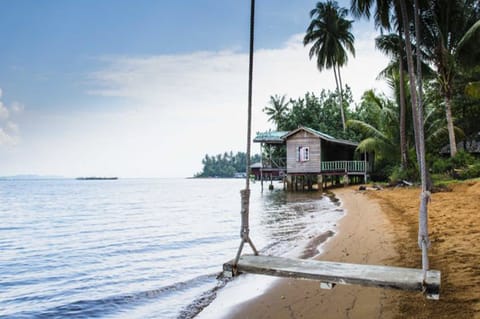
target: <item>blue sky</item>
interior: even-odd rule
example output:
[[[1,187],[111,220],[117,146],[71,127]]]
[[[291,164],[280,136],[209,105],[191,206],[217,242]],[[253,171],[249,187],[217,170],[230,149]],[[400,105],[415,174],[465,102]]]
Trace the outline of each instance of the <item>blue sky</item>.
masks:
[[[190,0],[186,1],[132,0],[0,0],[0,175],[25,174],[49,174],[66,176],[111,175],[126,177],[177,177],[190,176],[201,169],[203,155],[245,150],[245,117],[248,56],[249,1],[231,0]],[[308,13],[316,1],[258,0],[256,10],[256,53],[254,78],[254,132],[272,127],[260,110],[267,104],[269,95],[282,94],[295,98],[309,91],[319,92],[322,88],[333,89],[333,76],[328,72],[318,73],[301,43],[301,37],[308,23]],[[344,71],[345,80],[352,88],[357,99],[365,89],[385,86],[374,78],[387,60],[374,50],[375,33],[371,23],[354,23],[357,56]],[[349,6],[349,1],[339,1],[342,6]]]

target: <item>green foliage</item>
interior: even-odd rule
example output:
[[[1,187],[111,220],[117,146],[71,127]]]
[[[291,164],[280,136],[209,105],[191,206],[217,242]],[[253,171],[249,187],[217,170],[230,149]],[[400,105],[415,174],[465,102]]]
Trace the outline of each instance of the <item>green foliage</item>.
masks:
[[[315,8],[311,10],[310,14],[311,20],[307,30],[303,41],[304,45],[312,44],[309,53],[310,58],[317,57],[317,67],[321,72],[324,68],[329,69],[344,66],[348,61],[347,51],[355,55],[354,42],[354,37],[351,31],[353,21],[347,20],[348,10],[344,8],[339,7],[337,2],[329,0],[324,2],[317,2]]]
[[[391,175],[391,168],[395,166],[399,161],[400,156],[399,145],[399,123],[398,108],[395,103],[383,95],[378,95],[371,90],[364,93],[361,103],[356,109],[356,116],[358,119],[352,119],[347,122],[347,126],[358,133],[361,138],[361,141],[358,147],[358,151],[374,152],[376,165],[376,170],[381,171],[384,177]]]
[[[438,158],[434,160],[432,166],[431,164],[431,169],[433,173],[438,174],[450,174],[450,173],[453,169],[453,164],[450,158]]]
[[[392,170],[391,175],[390,173],[389,179],[391,183],[395,184],[403,180],[410,181],[414,181],[419,180],[419,173],[417,168],[413,167],[403,169],[399,166],[395,166]]]
[[[287,103],[283,102],[287,107],[280,112],[276,112],[274,117],[270,106],[265,107],[263,110],[275,124],[278,130],[287,131],[293,130],[301,126],[305,126],[339,138],[358,140],[358,134],[351,130],[344,132],[342,127],[340,110],[337,103],[338,95],[336,92],[322,90],[318,96],[313,93],[306,93],[304,96],[297,99],[292,99]],[[346,88],[343,92],[343,101],[344,109],[348,118],[356,117],[350,110],[350,107],[353,103],[353,97],[350,87],[346,86]],[[273,106],[272,100],[279,100],[279,95],[272,96],[269,104]]]
[[[454,157],[450,158],[437,158],[433,161],[432,168],[432,172],[436,174],[440,174],[449,175],[450,177],[462,179],[473,178],[480,176],[480,162],[473,157],[472,155],[464,151],[459,151]]]
[[[451,158],[452,163],[454,168],[465,168],[474,163],[475,159],[472,155],[467,152],[463,151],[459,151],[455,156]]]
[[[204,159],[202,160],[203,168],[202,172],[196,174],[195,177],[233,177],[235,173],[245,172],[246,166],[246,154],[242,152],[238,152],[234,156],[233,152],[228,153],[226,152],[223,154],[218,154],[214,156],[205,155]],[[255,155],[251,157],[251,163],[258,162],[260,161],[260,155]]]
[[[460,171],[459,174],[459,178],[462,179],[468,179],[480,177],[480,162],[478,162],[474,164],[469,166],[465,169]]]
[[[277,126],[277,130],[280,130],[279,125],[282,121],[285,115],[288,110],[288,105],[290,102],[285,101],[286,97],[285,95],[282,96],[276,95],[270,97],[269,106],[264,107],[262,110],[264,112],[269,116],[268,120],[276,124]]]

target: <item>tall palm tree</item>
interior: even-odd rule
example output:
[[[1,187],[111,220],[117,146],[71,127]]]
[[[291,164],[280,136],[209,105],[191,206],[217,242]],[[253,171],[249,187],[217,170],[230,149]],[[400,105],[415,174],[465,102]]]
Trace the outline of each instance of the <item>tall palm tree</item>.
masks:
[[[316,55],[317,61],[317,66],[320,72],[324,69],[333,69],[335,78],[336,85],[339,96],[339,105],[342,121],[343,130],[345,131],[346,127],[344,110],[343,105],[343,89],[340,70],[348,61],[348,50],[353,56],[355,55],[354,42],[354,37],[351,31],[353,21],[346,19],[348,13],[347,9],[339,7],[336,1],[329,0],[325,2],[318,2],[315,8],[311,10],[310,15],[311,21],[306,31],[303,42],[305,46],[312,44],[309,53],[310,60]]]
[[[288,110],[289,101],[285,101],[286,97],[285,95],[282,96],[276,95],[270,97],[269,106],[263,107],[263,111],[269,116],[268,121],[275,123],[277,131],[282,128],[282,123]]]
[[[414,65],[410,31],[411,25],[416,26],[411,22],[419,19],[410,19],[408,10],[406,1],[402,0],[376,0],[376,12],[385,12],[382,14],[375,14],[376,21],[383,21],[379,17],[390,14],[389,13],[392,8],[396,19],[401,27],[404,36],[407,61],[407,67],[409,79],[410,93],[412,104],[412,108],[414,127],[417,158],[419,164],[422,188],[422,196],[419,209],[419,224],[418,241],[419,245],[422,249],[422,267],[425,272],[429,268],[428,261],[427,248],[429,244],[427,220],[428,220],[428,205],[429,197],[427,181],[427,173],[425,151],[423,112],[422,105],[418,103],[417,80]],[[352,0],[352,6],[355,12],[368,17],[370,16],[370,9],[373,4],[373,0]],[[377,23],[382,27],[387,28],[391,26],[385,20],[385,23]],[[419,14],[418,1],[416,1],[416,5],[414,12],[415,15]],[[417,42],[417,46],[421,45]]]
[[[480,67],[480,46],[477,44],[480,43],[480,20],[478,20],[465,34],[460,41],[458,45],[458,49],[456,53],[457,61],[463,68],[467,68],[474,69]],[[480,99],[480,81],[475,81],[467,84],[465,91],[468,96]]]
[[[406,71],[404,67],[404,43],[401,35],[393,34],[386,35],[382,35],[376,38],[376,48],[388,55],[392,58],[392,61],[386,69],[382,71],[381,76],[386,77],[390,76],[395,69],[398,70],[399,80],[398,87],[399,99],[398,101],[400,114],[399,115],[400,150],[401,168],[405,170],[408,166],[408,152],[406,134],[406,109],[405,84],[404,75]]]
[[[402,169],[406,169],[408,165],[407,147],[406,138],[406,101],[405,96],[404,77],[407,70],[405,67],[405,51],[403,26],[398,1],[390,0],[351,0],[351,10],[355,17],[360,17],[364,16],[370,19],[374,6],[375,8],[373,15],[376,28],[383,30],[389,31],[396,27],[397,34],[383,35],[379,37],[376,42],[377,48],[393,58],[394,63],[390,65],[388,72],[382,75],[387,75],[391,73],[391,67],[396,66],[400,77],[399,98],[400,126],[399,124],[400,138],[400,160]]]
[[[424,32],[422,40],[429,51],[430,58],[436,68],[437,77],[444,100],[445,111],[449,133],[450,152],[452,157],[456,154],[457,150],[456,144],[452,110],[452,101],[454,81],[458,68],[456,55],[459,44],[462,38],[478,19],[480,15],[478,5],[475,0],[438,0],[434,1],[429,1],[429,6],[422,16],[423,28]]]

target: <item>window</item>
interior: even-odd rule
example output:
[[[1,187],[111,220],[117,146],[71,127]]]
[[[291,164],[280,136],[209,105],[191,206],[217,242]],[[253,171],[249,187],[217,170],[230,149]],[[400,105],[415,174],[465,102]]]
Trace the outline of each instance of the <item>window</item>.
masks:
[[[298,162],[302,162],[309,161],[310,154],[309,151],[309,147],[299,146],[301,147],[297,147],[297,154],[296,158]]]

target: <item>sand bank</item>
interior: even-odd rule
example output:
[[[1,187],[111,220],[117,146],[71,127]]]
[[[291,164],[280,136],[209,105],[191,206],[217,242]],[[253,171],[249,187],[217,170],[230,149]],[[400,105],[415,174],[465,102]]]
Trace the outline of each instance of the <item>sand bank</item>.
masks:
[[[399,292],[372,288],[366,288],[354,286],[338,286],[331,290],[321,290],[318,282],[287,279],[280,279],[272,288],[262,295],[237,307],[229,318],[378,318],[390,318],[391,314],[397,312],[395,305],[389,300]],[[393,227],[379,205],[374,201],[370,200],[365,193],[358,192],[351,188],[334,191],[348,214],[339,222],[337,234],[325,244],[324,253],[315,258],[326,260],[346,262],[380,264],[387,264],[388,260],[395,256]]]
[[[431,268],[442,270],[441,301],[431,301],[424,299],[420,293],[416,293],[354,286],[338,286],[331,290],[321,290],[317,282],[288,279],[279,279],[272,288],[261,295],[236,307],[227,318],[416,318],[480,318],[480,182],[470,182],[451,186],[452,192],[433,193],[429,218],[432,247],[430,251]],[[413,267],[420,267],[420,252],[417,246],[417,220],[419,197],[419,189],[413,188],[360,192],[353,188],[346,188],[334,191],[348,214],[339,222],[337,234],[325,245],[324,253],[316,257],[316,259],[346,262]]]
[[[429,207],[429,232],[431,237],[430,262],[430,268],[442,270],[442,284],[439,302],[422,300],[411,294],[402,294],[402,298],[397,301],[399,312],[396,317],[423,318],[480,318],[480,182],[467,181],[449,186],[452,191],[433,193]],[[391,262],[411,267],[420,267],[420,252],[416,243],[418,222],[419,189],[411,188],[389,189],[377,192],[369,192],[369,197],[378,200],[381,204],[388,217],[395,226],[396,248],[398,256]]]

